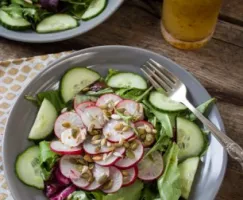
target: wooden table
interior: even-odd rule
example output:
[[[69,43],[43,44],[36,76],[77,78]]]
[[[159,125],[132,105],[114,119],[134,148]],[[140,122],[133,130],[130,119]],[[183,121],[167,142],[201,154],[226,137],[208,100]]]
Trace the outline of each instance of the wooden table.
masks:
[[[184,51],[176,49],[165,42],[161,35],[159,26],[160,20],[156,14],[151,14],[140,0],[127,0],[127,2],[107,21],[95,29],[84,35],[62,42],[50,44],[26,44],[7,40],[0,37],[0,60],[13,59],[15,58],[26,57],[69,50],[81,49],[92,46],[103,45],[126,45],[135,46],[151,50],[165,56],[170,58],[184,67],[194,75],[204,85],[211,95],[218,99],[218,106],[225,124],[227,133],[232,139],[236,141],[243,147],[243,0],[225,0],[221,12],[213,39],[202,49],[195,51]],[[243,200],[243,172],[240,166],[234,161],[229,159],[226,175],[224,181],[216,199],[219,200]]]

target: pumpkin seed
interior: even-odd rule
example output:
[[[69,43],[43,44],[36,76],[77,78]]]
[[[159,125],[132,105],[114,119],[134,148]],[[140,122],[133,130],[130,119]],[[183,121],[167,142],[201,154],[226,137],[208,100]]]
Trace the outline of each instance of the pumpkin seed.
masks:
[[[124,132],[128,131],[129,130],[129,126],[125,126],[122,130]]]
[[[105,104],[103,105],[98,106],[102,109],[107,109],[107,105]]]
[[[147,134],[146,136],[146,140],[149,142],[153,140],[153,138],[154,138],[152,134]]]
[[[90,126],[88,128],[88,132],[92,132],[93,128],[94,130],[95,125],[94,124],[90,124]]]
[[[90,132],[88,133],[93,136],[101,134],[101,132],[97,130],[93,130]]]
[[[107,147],[111,147],[112,144],[111,143],[107,141],[106,145]]]
[[[146,137],[146,135],[145,134],[141,134],[140,137],[143,141]]]
[[[128,142],[125,142],[124,145],[125,148],[129,148],[129,146],[130,146]]]
[[[101,161],[103,157],[100,155],[96,155],[98,156],[94,156],[91,158],[95,161]]]
[[[93,161],[90,155],[89,154],[85,154],[83,158],[84,158],[85,161],[89,162],[93,162]]]
[[[82,173],[83,167],[83,165],[77,165],[76,168],[80,173]]]
[[[68,122],[64,122],[63,121],[62,126],[66,128],[70,128],[71,126],[72,125]]]
[[[118,110],[118,112],[123,113],[127,110],[124,108],[120,108],[116,110]]]
[[[103,186],[103,189],[106,190],[110,189],[111,188],[113,184],[113,180],[111,180],[107,181]]]
[[[114,151],[116,148],[116,146],[112,145],[114,146],[109,147],[108,151],[109,150],[110,151]]]
[[[130,146],[130,147],[132,150],[136,150],[138,146],[138,143],[136,142],[132,142]]]
[[[95,145],[100,144],[101,140],[100,139],[98,140],[91,141],[91,144]]]
[[[96,135],[94,136],[93,136],[91,140],[93,141],[98,140],[101,138],[101,135]]]
[[[103,175],[98,179],[98,183],[103,185],[107,180],[108,178],[109,177],[105,174]]]
[[[148,133],[151,133],[152,131],[151,127],[146,124],[143,126],[145,127],[145,131]]]
[[[90,174],[87,172],[82,174],[81,173],[81,178],[87,179],[86,180],[90,178]]]
[[[90,169],[88,170],[93,170],[94,166],[94,164],[93,163],[89,163],[88,167]]]
[[[139,134],[140,135],[145,134],[146,133],[144,128],[143,127],[139,127],[138,126],[137,131]]]
[[[123,176],[128,176],[129,175],[127,171],[125,170],[123,170],[121,171]]]
[[[95,180],[93,176],[93,174],[88,180],[89,183],[91,183]]]
[[[135,157],[135,156],[134,152],[128,149],[126,151],[126,156],[131,159],[134,159]]]
[[[65,108],[62,109],[61,112],[62,113],[66,112],[68,110],[66,106]]]
[[[101,140],[101,146],[104,146],[106,144],[107,140],[108,139],[104,138]]]
[[[96,154],[97,153],[100,152],[101,148],[101,146],[97,146],[95,149]]]
[[[155,133],[156,135],[157,131],[156,129],[152,129],[152,133]]]
[[[85,173],[89,170],[88,166],[84,165],[82,168],[82,173],[81,171],[82,174]]]
[[[116,131],[121,131],[123,129],[124,125],[121,123],[119,123],[115,125],[114,128]]]

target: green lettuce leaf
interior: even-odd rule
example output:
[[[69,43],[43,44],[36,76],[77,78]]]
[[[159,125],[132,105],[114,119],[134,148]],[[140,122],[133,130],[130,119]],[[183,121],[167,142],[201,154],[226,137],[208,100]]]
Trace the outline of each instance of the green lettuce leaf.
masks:
[[[89,200],[89,199],[86,194],[86,192],[79,190],[81,191],[76,191],[72,193],[72,194],[68,196],[67,200]]]
[[[42,102],[45,98],[51,102],[55,107],[57,111],[58,112],[59,112],[68,105],[63,102],[61,97],[60,96],[60,92],[57,90],[54,90],[50,91],[46,91],[38,93],[35,97],[31,95],[25,95],[25,99],[30,101],[35,104],[35,105],[40,106]]]
[[[124,88],[116,90],[115,93],[125,99],[128,99],[133,100],[139,102],[143,100],[149,93],[152,89],[152,87],[151,87],[146,90],[134,89],[131,88],[127,89]]]
[[[148,102],[149,101],[143,100],[145,101],[142,101],[145,106],[153,113],[160,122],[167,136],[169,136],[171,139],[173,136],[173,130],[175,126],[175,119],[177,114],[175,113],[166,113],[159,111],[158,111],[151,106]]]
[[[173,143],[169,149],[166,152],[164,156],[164,163],[165,167],[163,175],[157,180],[157,186],[160,194],[160,198],[163,200],[177,200],[179,199],[181,195],[180,176],[180,172],[178,166],[178,158],[177,158],[179,150],[177,144]]]
[[[139,180],[136,180],[136,182],[130,186],[124,187],[120,189],[116,192],[111,194],[106,194],[108,195],[104,196],[102,200],[135,200],[139,200],[140,198],[143,187],[143,183]]]
[[[144,184],[144,186],[141,196],[140,200],[154,200],[158,198],[159,197],[159,193],[158,191],[156,182],[154,182],[150,183]]]
[[[48,180],[52,172],[53,168],[53,167],[57,161],[57,159],[60,157],[55,152],[51,151],[50,146],[50,142],[44,141],[43,141],[39,143],[40,153],[40,161],[41,173],[43,180]]]
[[[214,98],[212,98],[207,101],[203,103],[197,107],[197,110],[204,114],[205,113],[209,110],[212,105],[216,102],[216,99]],[[186,118],[192,121],[194,121],[198,118],[192,113],[188,114],[187,113]]]
[[[105,194],[103,192],[99,191],[93,191],[89,193],[93,196],[92,197],[94,197],[95,200],[103,200],[105,198]],[[90,198],[92,199],[94,198]]]

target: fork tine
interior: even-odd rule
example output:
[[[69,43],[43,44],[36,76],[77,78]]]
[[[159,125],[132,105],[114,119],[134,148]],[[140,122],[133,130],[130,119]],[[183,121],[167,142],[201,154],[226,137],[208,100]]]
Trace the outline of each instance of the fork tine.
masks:
[[[140,68],[141,70],[149,80],[155,89],[156,88],[160,88],[161,86],[155,81],[153,79],[143,68]]]
[[[149,63],[153,63],[153,65],[160,69],[169,79],[171,79],[172,82],[175,83],[179,81],[180,83],[180,80],[173,74],[163,66],[157,62],[152,59],[149,59],[148,63],[151,62]]]
[[[161,87],[167,91],[167,92],[171,91],[172,87],[171,89],[170,86],[163,80],[153,71],[148,67],[146,67],[147,71],[151,74],[152,74],[153,78],[151,77],[153,81],[157,81],[155,82],[159,83],[160,87]]]
[[[145,63],[150,66],[153,70],[155,72],[158,74],[158,78],[162,79],[163,81],[167,83],[167,86],[168,84],[170,88],[173,88],[174,84],[175,84],[173,80],[172,82],[171,79],[170,79],[164,74],[159,70],[155,67],[157,66],[153,66],[155,65],[149,62]]]

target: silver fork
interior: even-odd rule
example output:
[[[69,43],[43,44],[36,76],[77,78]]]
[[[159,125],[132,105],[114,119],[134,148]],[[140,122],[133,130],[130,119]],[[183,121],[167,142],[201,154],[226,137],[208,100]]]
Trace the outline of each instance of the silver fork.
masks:
[[[155,61],[151,59],[145,63],[141,69],[145,75],[150,81],[154,88],[158,89],[159,88],[163,88],[168,96],[173,100],[179,102],[183,103],[204,125],[207,129],[211,131],[211,132],[223,146],[231,157],[239,162],[243,169],[243,150],[241,147],[225,134],[219,130],[216,126],[205,117],[189,102],[186,96],[187,90],[186,86],[173,74],[160,64]]]

